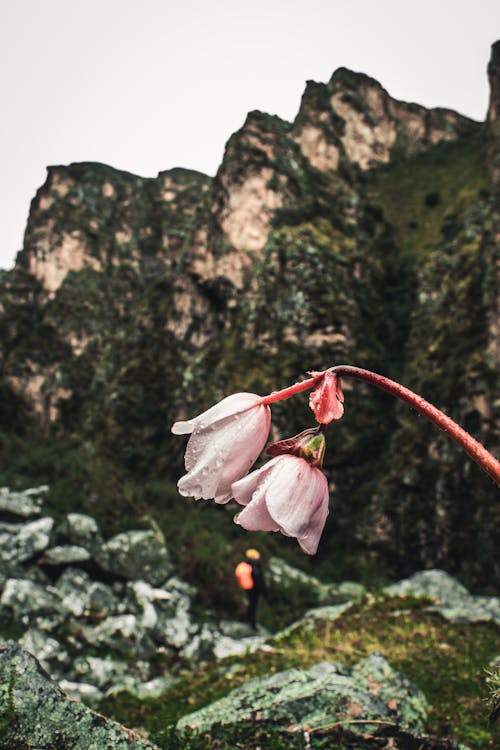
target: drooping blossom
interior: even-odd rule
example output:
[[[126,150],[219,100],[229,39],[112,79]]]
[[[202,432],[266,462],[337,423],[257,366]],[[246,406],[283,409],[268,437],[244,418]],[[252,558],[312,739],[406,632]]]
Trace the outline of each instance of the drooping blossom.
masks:
[[[231,484],[246,475],[265,445],[270,427],[270,408],[263,404],[260,396],[250,393],[238,393],[227,397],[200,415],[188,421],[175,422],[171,432],[177,435],[191,434],[185,453],[185,465],[187,472],[178,482],[178,488],[181,495],[207,499],[214,498],[217,503],[226,503],[231,497]]]
[[[329,510],[328,481],[320,468],[325,448],[324,436],[316,430],[308,430],[293,438],[268,447],[268,451],[277,455],[260,469],[239,480],[232,485],[232,493],[236,501],[245,507],[234,519],[236,523],[250,531],[278,531],[287,536],[296,537],[303,551],[311,555],[316,553]],[[296,455],[287,451],[294,440],[296,444],[291,446]],[[297,454],[302,450],[302,456]]]
[[[314,413],[317,422],[321,424],[329,424],[331,421],[342,418],[344,411],[344,397],[342,391],[340,380],[335,374],[327,370],[315,388],[311,393],[309,399],[309,405]],[[312,371],[310,374],[314,376],[320,374]]]

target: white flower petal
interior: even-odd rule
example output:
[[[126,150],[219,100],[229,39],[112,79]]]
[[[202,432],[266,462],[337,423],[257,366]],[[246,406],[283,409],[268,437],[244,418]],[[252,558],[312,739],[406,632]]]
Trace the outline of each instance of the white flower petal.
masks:
[[[326,487],[326,496],[311,519],[307,531],[302,537],[298,538],[298,541],[303,551],[311,555],[316,553],[329,511],[328,494],[328,487]]]
[[[262,398],[255,394],[242,392],[230,395],[214,405],[194,419],[198,427],[202,429],[228,417],[234,416],[261,403]]]
[[[207,499],[214,498],[220,503],[227,502],[231,496],[231,485],[247,473],[263,448],[268,436],[270,424],[270,408],[261,403],[261,398],[254,394],[243,393],[230,396],[201,415],[188,423],[175,423],[174,427],[178,430],[192,431],[185,451],[185,465],[188,473],[178,482],[179,492],[184,495]]]
[[[311,516],[316,510],[317,499],[314,491],[315,485],[314,478],[315,472],[320,472],[309,465],[304,459],[286,454],[281,456],[273,472],[273,480],[266,491],[266,499],[269,512],[274,519],[287,534],[296,537],[303,536],[308,527]]]
[[[234,517],[234,522],[251,531],[280,531],[279,527],[269,514],[264,497],[260,495],[252,500],[243,510]]]
[[[192,433],[195,425],[195,420],[191,420],[187,421],[179,421],[174,423],[171,428],[171,432],[176,435],[188,434]]]
[[[269,461],[261,468],[250,473],[232,484],[231,490],[234,498],[240,505],[247,505],[252,499],[252,497],[258,486],[262,487],[270,473],[272,466],[277,462],[277,457]]]

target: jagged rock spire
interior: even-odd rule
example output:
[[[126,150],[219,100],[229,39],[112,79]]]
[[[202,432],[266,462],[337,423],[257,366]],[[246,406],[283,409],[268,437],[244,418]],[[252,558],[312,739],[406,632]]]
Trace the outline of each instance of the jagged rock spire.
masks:
[[[490,98],[487,118],[490,123],[497,121],[500,116],[500,39],[492,45],[490,61],[488,65],[488,76],[490,87]]]
[[[488,65],[488,76],[490,87],[490,98],[487,116],[487,160],[490,174],[493,185],[498,188],[500,185],[500,39],[492,45],[490,61]]]

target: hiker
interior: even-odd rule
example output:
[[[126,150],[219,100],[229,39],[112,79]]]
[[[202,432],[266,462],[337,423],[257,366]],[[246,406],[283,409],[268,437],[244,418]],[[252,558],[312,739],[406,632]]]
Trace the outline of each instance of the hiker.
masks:
[[[257,629],[256,617],[258,600],[261,593],[265,592],[265,585],[260,562],[260,554],[256,549],[250,548],[245,551],[245,560],[239,563],[234,570],[240,587],[246,591],[248,599],[248,605],[246,615],[247,621],[254,630]]]

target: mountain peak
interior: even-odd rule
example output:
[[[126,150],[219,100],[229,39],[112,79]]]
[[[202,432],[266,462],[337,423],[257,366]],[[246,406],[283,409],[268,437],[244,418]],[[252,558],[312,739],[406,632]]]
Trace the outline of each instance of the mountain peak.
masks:
[[[392,98],[379,82],[369,76],[341,67],[335,71],[327,84],[308,81],[294,126],[296,137],[305,156],[318,168],[336,169],[343,160],[365,170],[390,161],[397,156],[410,156],[444,141],[454,141],[466,133],[478,127],[477,123],[451,110],[439,108],[430,110],[420,105],[401,101]]]

